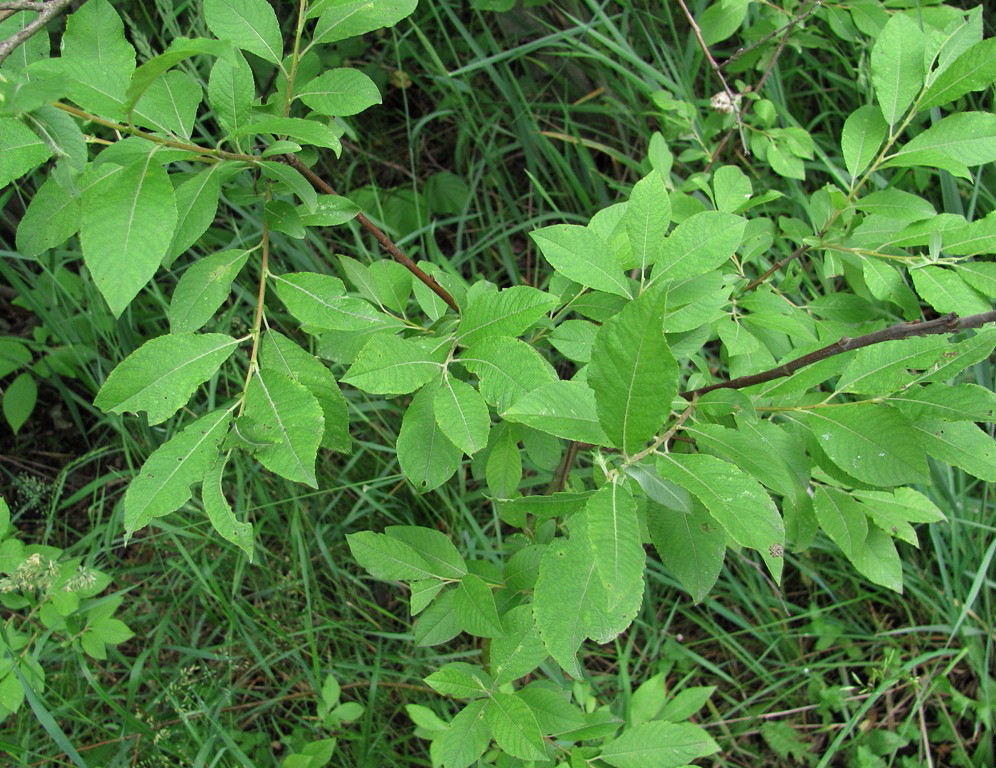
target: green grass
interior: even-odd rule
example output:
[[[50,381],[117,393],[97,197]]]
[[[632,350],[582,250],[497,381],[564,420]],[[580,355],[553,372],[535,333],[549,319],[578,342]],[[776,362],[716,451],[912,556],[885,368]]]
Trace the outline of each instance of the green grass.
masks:
[[[24,538],[59,546],[113,574],[124,595],[123,617],[137,634],[101,664],[53,655],[43,705],[88,766],[265,766],[324,732],[315,720],[315,692],[330,672],[343,683],[345,699],[365,706],[361,719],[338,730],[337,767],[430,766],[426,742],[414,737],[404,704],[419,703],[445,714],[449,706],[420,682],[439,663],[480,653],[460,639],[435,649],[414,647],[403,589],[363,578],[344,545],[345,533],[397,523],[433,526],[453,535],[467,556],[485,556],[504,533],[471,471],[423,498],[403,481],[392,447],[401,414],[398,404],[350,392],[354,454],[322,457],[319,492],[260,475],[251,461],[235,461],[237,505],[256,526],[256,561],[251,565],[194,510],[171,516],[122,547],[122,522],[116,507],[126,477],[164,436],[137,419],[102,416],[89,403],[107,372],[145,338],[160,332],[171,280],[160,281],[122,322],[113,322],[91,284],[58,285],[51,276],[78,267],[75,254],[58,252],[43,265],[20,261],[12,247],[14,203],[2,220],[0,280],[20,294],[28,314],[18,332],[27,335],[35,323],[49,334],[36,348],[64,347],[78,375],[46,379],[41,409],[20,437],[0,439],[0,482]],[[543,284],[547,277],[526,234],[549,223],[585,221],[597,210],[618,200],[643,171],[651,131],[665,131],[681,177],[702,166],[680,156],[727,128],[712,118],[694,125],[695,135],[675,136],[650,97],[659,88],[699,103],[718,89],[676,4],[583,0],[496,16],[469,11],[462,3],[423,3],[415,19],[344,53],[387,81],[398,70],[412,83],[408,88],[385,86],[387,106],[355,121],[355,136],[342,161],[323,164],[334,186],[363,200],[405,250],[467,280],[481,275],[499,284]],[[696,686],[718,687],[698,719],[724,747],[716,766],[992,766],[996,703],[992,561],[996,547],[994,504],[990,488],[938,467],[930,493],[950,522],[920,530],[921,551],[904,545],[905,597],[871,587],[823,540],[790,560],[786,584],[778,592],[749,561],[730,558],[713,595],[695,606],[651,557],[645,606],[635,625],[613,645],[589,648],[590,689],[622,713],[638,684],[661,672],[673,693]],[[809,129],[818,143],[817,160],[805,185],[778,179],[754,159],[737,157],[735,137],[720,162],[741,163],[759,189],[776,185],[786,194],[769,212],[802,218],[808,195],[841,165],[836,139],[845,114],[870,96],[854,87],[853,55],[842,46],[822,52],[803,45],[786,49],[765,89],[778,114]],[[333,252],[371,261],[380,257],[373,243],[357,229],[342,229],[325,240],[276,238],[280,270],[336,271]],[[190,23],[184,4],[119,4],[155,50],[178,34],[207,34]],[[70,765],[51,735],[25,707],[1,736],[27,765]],[[979,214],[996,208],[996,187],[990,167],[969,187],[945,178],[934,192],[939,209]],[[254,239],[235,205],[211,229],[218,248]],[[820,295],[833,286],[802,261],[787,270],[803,296]],[[444,171],[462,180],[454,202],[431,197],[429,180]],[[235,323],[247,324],[253,289],[248,281],[230,312]],[[237,375],[216,382],[214,396],[222,403],[242,386]],[[992,388],[996,374],[990,363],[972,369],[976,382]],[[781,244],[752,267],[759,271],[792,248]],[[40,478],[43,490],[35,504],[23,478]],[[735,50],[733,43],[713,50],[719,59]],[[756,82],[759,71],[737,75]]]

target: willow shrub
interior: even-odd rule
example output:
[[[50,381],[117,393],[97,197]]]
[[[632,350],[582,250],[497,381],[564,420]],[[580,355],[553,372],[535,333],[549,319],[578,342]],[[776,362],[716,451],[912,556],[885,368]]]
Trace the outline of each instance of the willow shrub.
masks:
[[[405,19],[416,0],[300,0],[286,30],[266,0],[203,0],[204,21],[213,38],[180,38],[140,63],[111,2],[90,0],[69,16],[56,58],[44,28],[8,55],[0,69],[0,183],[6,185],[45,165],[16,235],[21,256],[43,258],[52,248],[72,249],[117,318],[165,268],[182,272],[162,322],[170,331],[146,341],[107,376],[94,403],[108,413],[143,413],[169,435],[135,474],[121,501],[126,536],[192,503],[252,559],[254,530],[228,501],[229,465],[241,453],[283,478],[317,488],[316,459],[322,451],[350,451],[347,405],[339,384],[406,403],[394,451],[416,491],[429,494],[474,462],[486,494],[509,530],[490,561],[469,561],[442,531],[408,525],[349,535],[355,559],[375,578],[408,583],[415,643],[435,646],[466,632],[482,644],[482,663],[448,662],[425,679],[434,690],[459,702],[448,722],[415,705],[409,709],[438,766],[534,764],[678,767],[719,748],[689,717],[695,709],[648,688],[626,718],[579,690],[585,642],[608,643],[628,628],[643,603],[647,547],[697,601],[711,590],[729,549],[759,560],[777,585],[791,553],[804,550],[821,530],[867,580],[901,592],[902,567],[895,539],[917,544],[912,524],[943,519],[925,494],[932,460],[996,481],[994,445],[977,423],[992,420],[996,396],[980,386],[951,380],[992,353],[996,263],[981,257],[996,252],[996,213],[973,220],[937,209],[905,181],[938,171],[971,181],[970,169],[996,160],[996,114],[956,109],[961,98],[996,81],[996,45],[983,38],[981,13],[941,5],[897,11],[896,4],[799,8],[795,15],[749,0],[716,3],[698,17],[704,47],[728,39],[748,20],[759,32],[740,69],[760,73],[797,29],[843,41],[855,58],[865,52],[875,99],[848,114],[839,135],[839,163],[815,148],[813,138],[755,89],[724,87],[707,105],[656,92],[653,102],[669,132],[700,138],[680,159],[700,171],[679,175],[663,133],[653,134],[642,180],[585,224],[554,224],[530,233],[548,268],[540,287],[473,282],[406,256],[317,170],[334,164],[348,118],[381,102],[377,86],[359,70],[324,65],[326,46]],[[392,258],[369,265],[343,255],[339,274],[283,271],[278,242],[355,220],[375,235]],[[806,219],[765,216],[780,191],[758,191],[740,166],[719,162],[736,149],[788,180],[831,179],[807,193]],[[201,242],[220,204],[236,199],[253,242],[215,251]],[[221,313],[236,281],[251,281],[252,317]],[[241,391],[217,392],[211,385],[223,365],[243,372]],[[0,24],[6,38],[35,18],[27,9]],[[277,331],[269,320],[286,312],[298,323]],[[800,292],[799,263],[807,268],[809,296]],[[532,493],[545,473],[550,492]]]

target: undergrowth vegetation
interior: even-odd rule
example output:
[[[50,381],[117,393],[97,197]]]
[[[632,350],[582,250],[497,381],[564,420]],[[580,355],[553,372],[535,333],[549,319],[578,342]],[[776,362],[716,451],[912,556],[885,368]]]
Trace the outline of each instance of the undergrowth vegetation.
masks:
[[[996,31],[980,5],[908,0],[657,2],[541,1],[349,2],[51,0],[36,7],[0,2],[0,39],[8,39],[42,12],[52,19],[0,63],[0,598],[0,753],[10,765],[145,766],[685,766],[993,766],[996,720],[993,451],[996,162]]]

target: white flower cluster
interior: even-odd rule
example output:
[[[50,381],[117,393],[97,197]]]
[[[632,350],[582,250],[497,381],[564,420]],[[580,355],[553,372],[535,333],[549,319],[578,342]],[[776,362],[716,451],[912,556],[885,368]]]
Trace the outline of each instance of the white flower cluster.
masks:
[[[721,91],[712,96],[710,100],[710,107],[716,111],[726,114],[732,113],[740,108],[740,103],[742,98],[742,94],[736,94],[732,100],[727,92]]]
[[[12,574],[0,580],[0,593],[21,592],[47,592],[58,576],[60,568],[58,562],[36,553],[26,558],[15,570]],[[83,566],[63,585],[62,591],[73,592],[87,588],[96,583],[96,576]]]

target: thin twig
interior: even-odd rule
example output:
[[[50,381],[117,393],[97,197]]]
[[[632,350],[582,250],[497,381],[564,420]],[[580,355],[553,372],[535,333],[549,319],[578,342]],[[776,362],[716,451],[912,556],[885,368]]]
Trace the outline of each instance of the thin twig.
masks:
[[[48,8],[48,4],[44,2],[28,0],[9,0],[6,2],[0,2],[0,11],[9,11],[13,12],[20,11],[28,11],[43,12]]]
[[[795,249],[792,253],[774,264],[761,275],[753,280],[744,287],[742,293],[746,293],[752,290],[762,283],[766,281],[772,274],[803,255],[810,249],[810,246],[804,244]],[[821,233],[820,237],[825,234]]]
[[[64,8],[69,5],[72,0],[52,0],[48,2],[36,2],[32,3],[18,2],[9,2],[0,4],[0,9],[13,11],[20,10],[38,11],[38,16],[13,35],[0,43],[0,64],[4,61],[12,52],[40,30],[57,14]]]
[[[859,337],[843,337],[836,342],[813,352],[766,371],[736,378],[681,393],[684,398],[690,400],[695,397],[717,389],[740,389],[791,375],[798,369],[851,350],[887,341],[905,339],[917,336],[945,334],[972,328],[978,328],[986,324],[996,322],[996,310],[961,318],[953,313],[928,321],[903,322]]]
[[[771,75],[775,66],[786,46],[791,34],[795,27],[811,13],[820,4],[821,0],[817,1],[805,12],[794,19],[783,27],[784,33],[775,52],[758,82],[751,90],[755,93],[759,93]],[[733,133],[732,129],[727,131],[717,146],[704,170],[707,173],[722,153]],[[741,128],[741,139],[743,142],[742,122],[743,118],[754,102],[745,99],[738,113],[738,124]],[[725,67],[739,52],[724,63]]]
[[[814,13],[818,7],[822,4],[822,0],[813,0],[807,8],[795,18],[790,21],[781,27],[772,31],[750,45],[740,48],[720,65],[721,68],[725,68],[738,59],[746,53],[757,48],[785,31],[791,31],[791,29]]]
[[[452,309],[459,314],[459,306],[453,297],[431,276],[418,267],[413,260],[403,253],[397,245],[378,227],[360,212],[355,218],[363,227],[375,237],[382,248],[445,302]],[[294,155],[283,155],[284,161],[307,178],[315,188],[326,194],[337,195],[336,191],[321,177]]]
[[[746,142],[743,125],[742,110],[737,107],[741,97],[733,92],[722,73],[721,68],[712,55],[702,35],[701,30],[687,6],[684,0],[677,0],[681,7],[692,29],[698,43],[713,71],[719,79],[728,98],[732,109],[735,115],[736,126],[739,133],[744,154],[750,155],[750,150]]]
[[[576,441],[571,441],[568,445],[567,449],[550,482],[545,495],[551,495],[559,492],[563,490],[575,459],[582,444]]]

